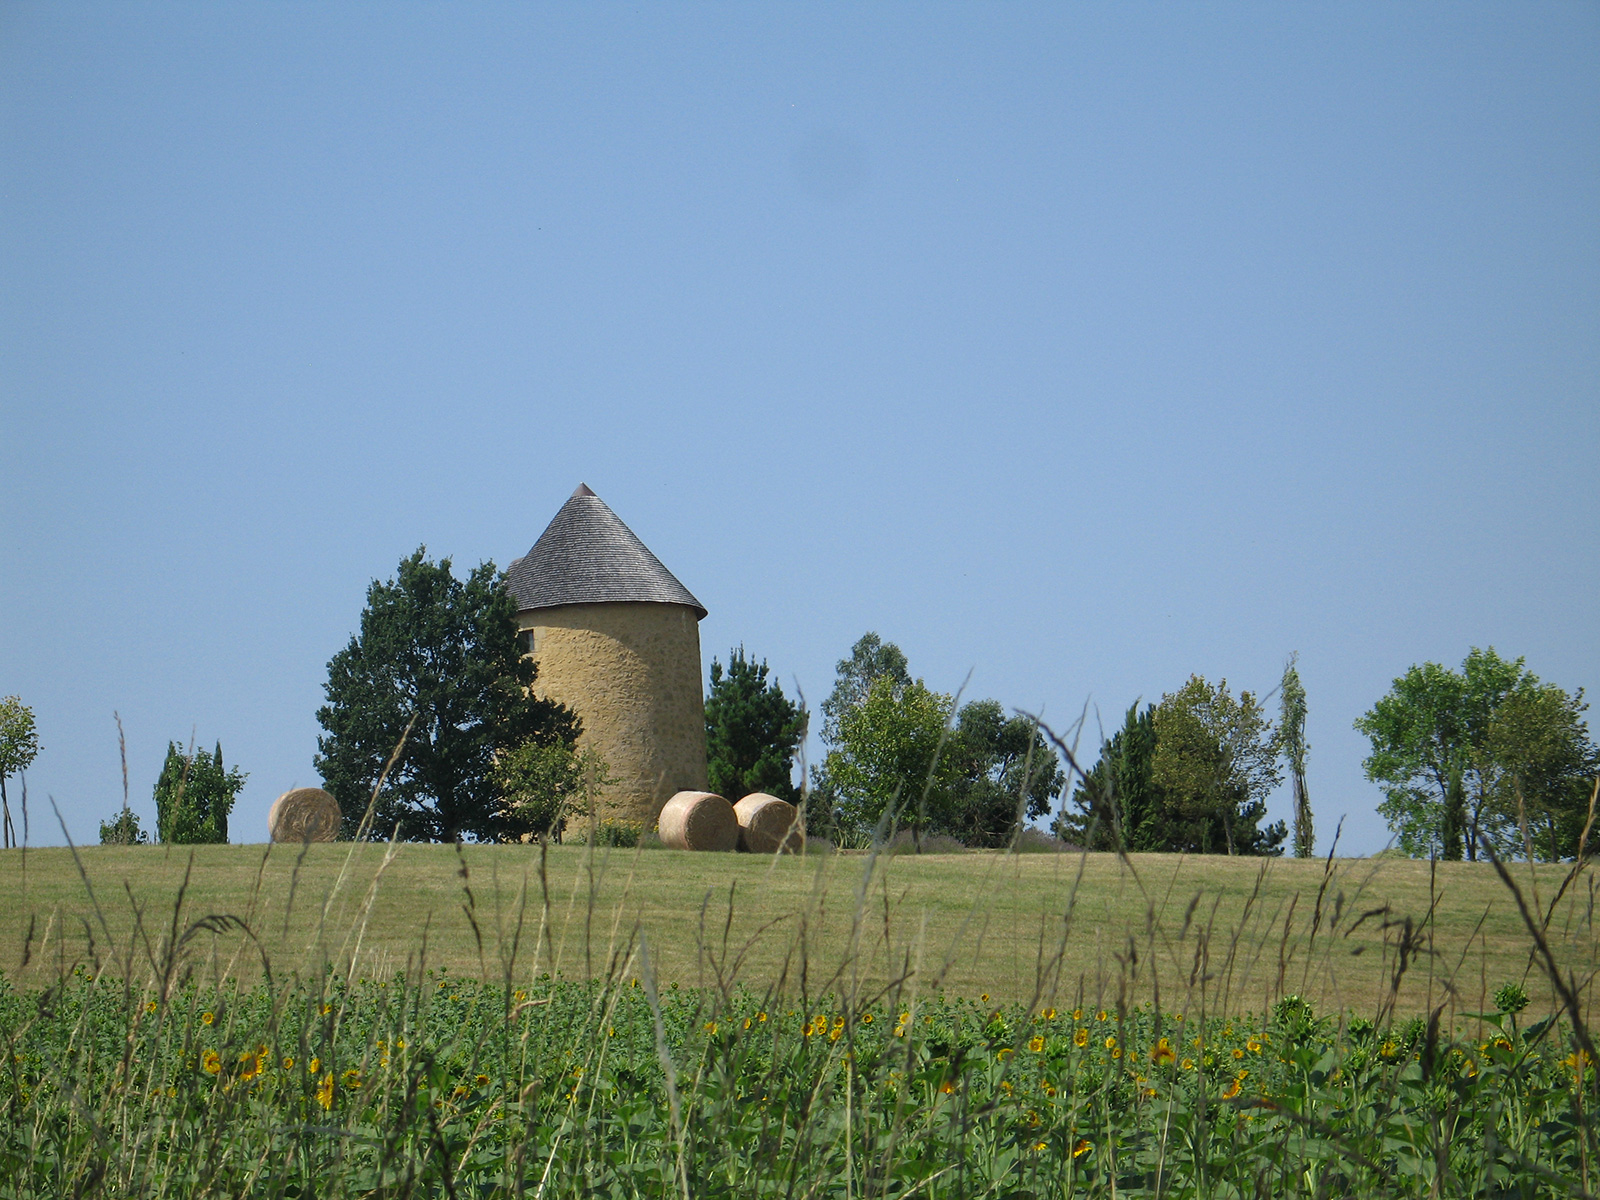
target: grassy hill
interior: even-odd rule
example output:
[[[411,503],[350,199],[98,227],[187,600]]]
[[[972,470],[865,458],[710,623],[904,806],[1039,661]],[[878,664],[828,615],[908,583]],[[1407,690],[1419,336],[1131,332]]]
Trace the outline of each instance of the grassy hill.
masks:
[[[978,853],[884,858],[851,853],[774,859],[655,850],[595,852],[583,848],[400,846],[334,844],[310,847],[222,846],[42,849],[0,852],[0,971],[23,987],[44,984],[79,963],[100,963],[138,979],[157,969],[162,946],[183,939],[182,968],[202,978],[334,969],[365,978],[434,967],[491,979],[641,974],[645,952],[661,986],[728,982],[816,994],[856,980],[879,985],[908,976],[913,987],[975,998],[1094,1009],[1158,998],[1169,1011],[1260,1013],[1286,993],[1301,993],[1321,1011],[1412,1014],[1445,1005],[1445,1017],[1492,1008],[1488,995],[1506,981],[1525,981],[1536,1010],[1552,1007],[1549,985],[1530,965],[1531,939],[1513,898],[1488,864],[1431,864],[1392,859],[1308,861],[1142,855]],[[1557,958],[1582,981],[1600,962],[1593,873],[1584,872],[1553,907],[1548,936]],[[1568,868],[1513,869],[1530,907],[1549,908]]]

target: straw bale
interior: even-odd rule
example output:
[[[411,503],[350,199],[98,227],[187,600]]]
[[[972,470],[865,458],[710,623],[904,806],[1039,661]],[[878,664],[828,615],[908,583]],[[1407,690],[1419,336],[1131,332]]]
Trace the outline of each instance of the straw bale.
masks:
[[[722,796],[707,792],[679,791],[665,804],[658,819],[658,833],[665,847],[676,849],[730,851],[737,848],[739,841],[739,825],[732,805]]]
[[[763,793],[754,793],[744,797],[733,807],[739,826],[739,848],[747,852],[764,854],[802,852],[805,843],[804,834],[799,825],[798,812],[795,806],[779,798]]]
[[[321,788],[297,788],[284,793],[272,805],[268,819],[271,841],[282,843],[333,842],[340,828],[342,816],[338,803],[331,794]]]

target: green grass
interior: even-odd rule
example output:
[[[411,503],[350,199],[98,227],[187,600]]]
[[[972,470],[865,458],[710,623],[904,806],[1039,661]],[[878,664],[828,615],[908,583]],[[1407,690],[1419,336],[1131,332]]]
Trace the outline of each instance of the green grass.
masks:
[[[1561,1196],[1590,1194],[1600,1181],[1596,1075],[1589,1053],[1597,940],[1592,872],[1513,866],[1512,879],[1550,955],[1538,954],[1517,898],[1490,866],[1354,859],[1329,863],[1102,855],[813,856],[771,859],[647,850],[346,845],[272,850],[255,847],[45,849],[0,856],[0,1196],[212,1196],[1018,1197],[1023,1196]],[[1497,1013],[1495,995],[1507,982],[1526,986],[1527,1009]]]

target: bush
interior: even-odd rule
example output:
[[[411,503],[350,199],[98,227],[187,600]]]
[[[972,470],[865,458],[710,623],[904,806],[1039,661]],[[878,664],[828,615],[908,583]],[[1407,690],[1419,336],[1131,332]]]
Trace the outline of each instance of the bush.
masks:
[[[148,834],[142,830],[137,815],[125,807],[111,822],[104,821],[100,823],[100,845],[131,845],[148,843]]]
[[[643,827],[633,823],[607,821],[598,825],[587,840],[592,844],[599,847],[620,848],[636,848],[640,846],[644,833]]]

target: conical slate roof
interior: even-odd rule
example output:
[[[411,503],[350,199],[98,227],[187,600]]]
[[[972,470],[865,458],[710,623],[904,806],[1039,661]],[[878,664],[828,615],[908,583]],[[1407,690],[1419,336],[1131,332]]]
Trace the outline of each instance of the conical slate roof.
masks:
[[[526,556],[513,561],[507,571],[507,584],[522,611],[561,605],[633,601],[679,604],[694,608],[701,619],[708,614],[704,607],[587,485],[580,484]]]

